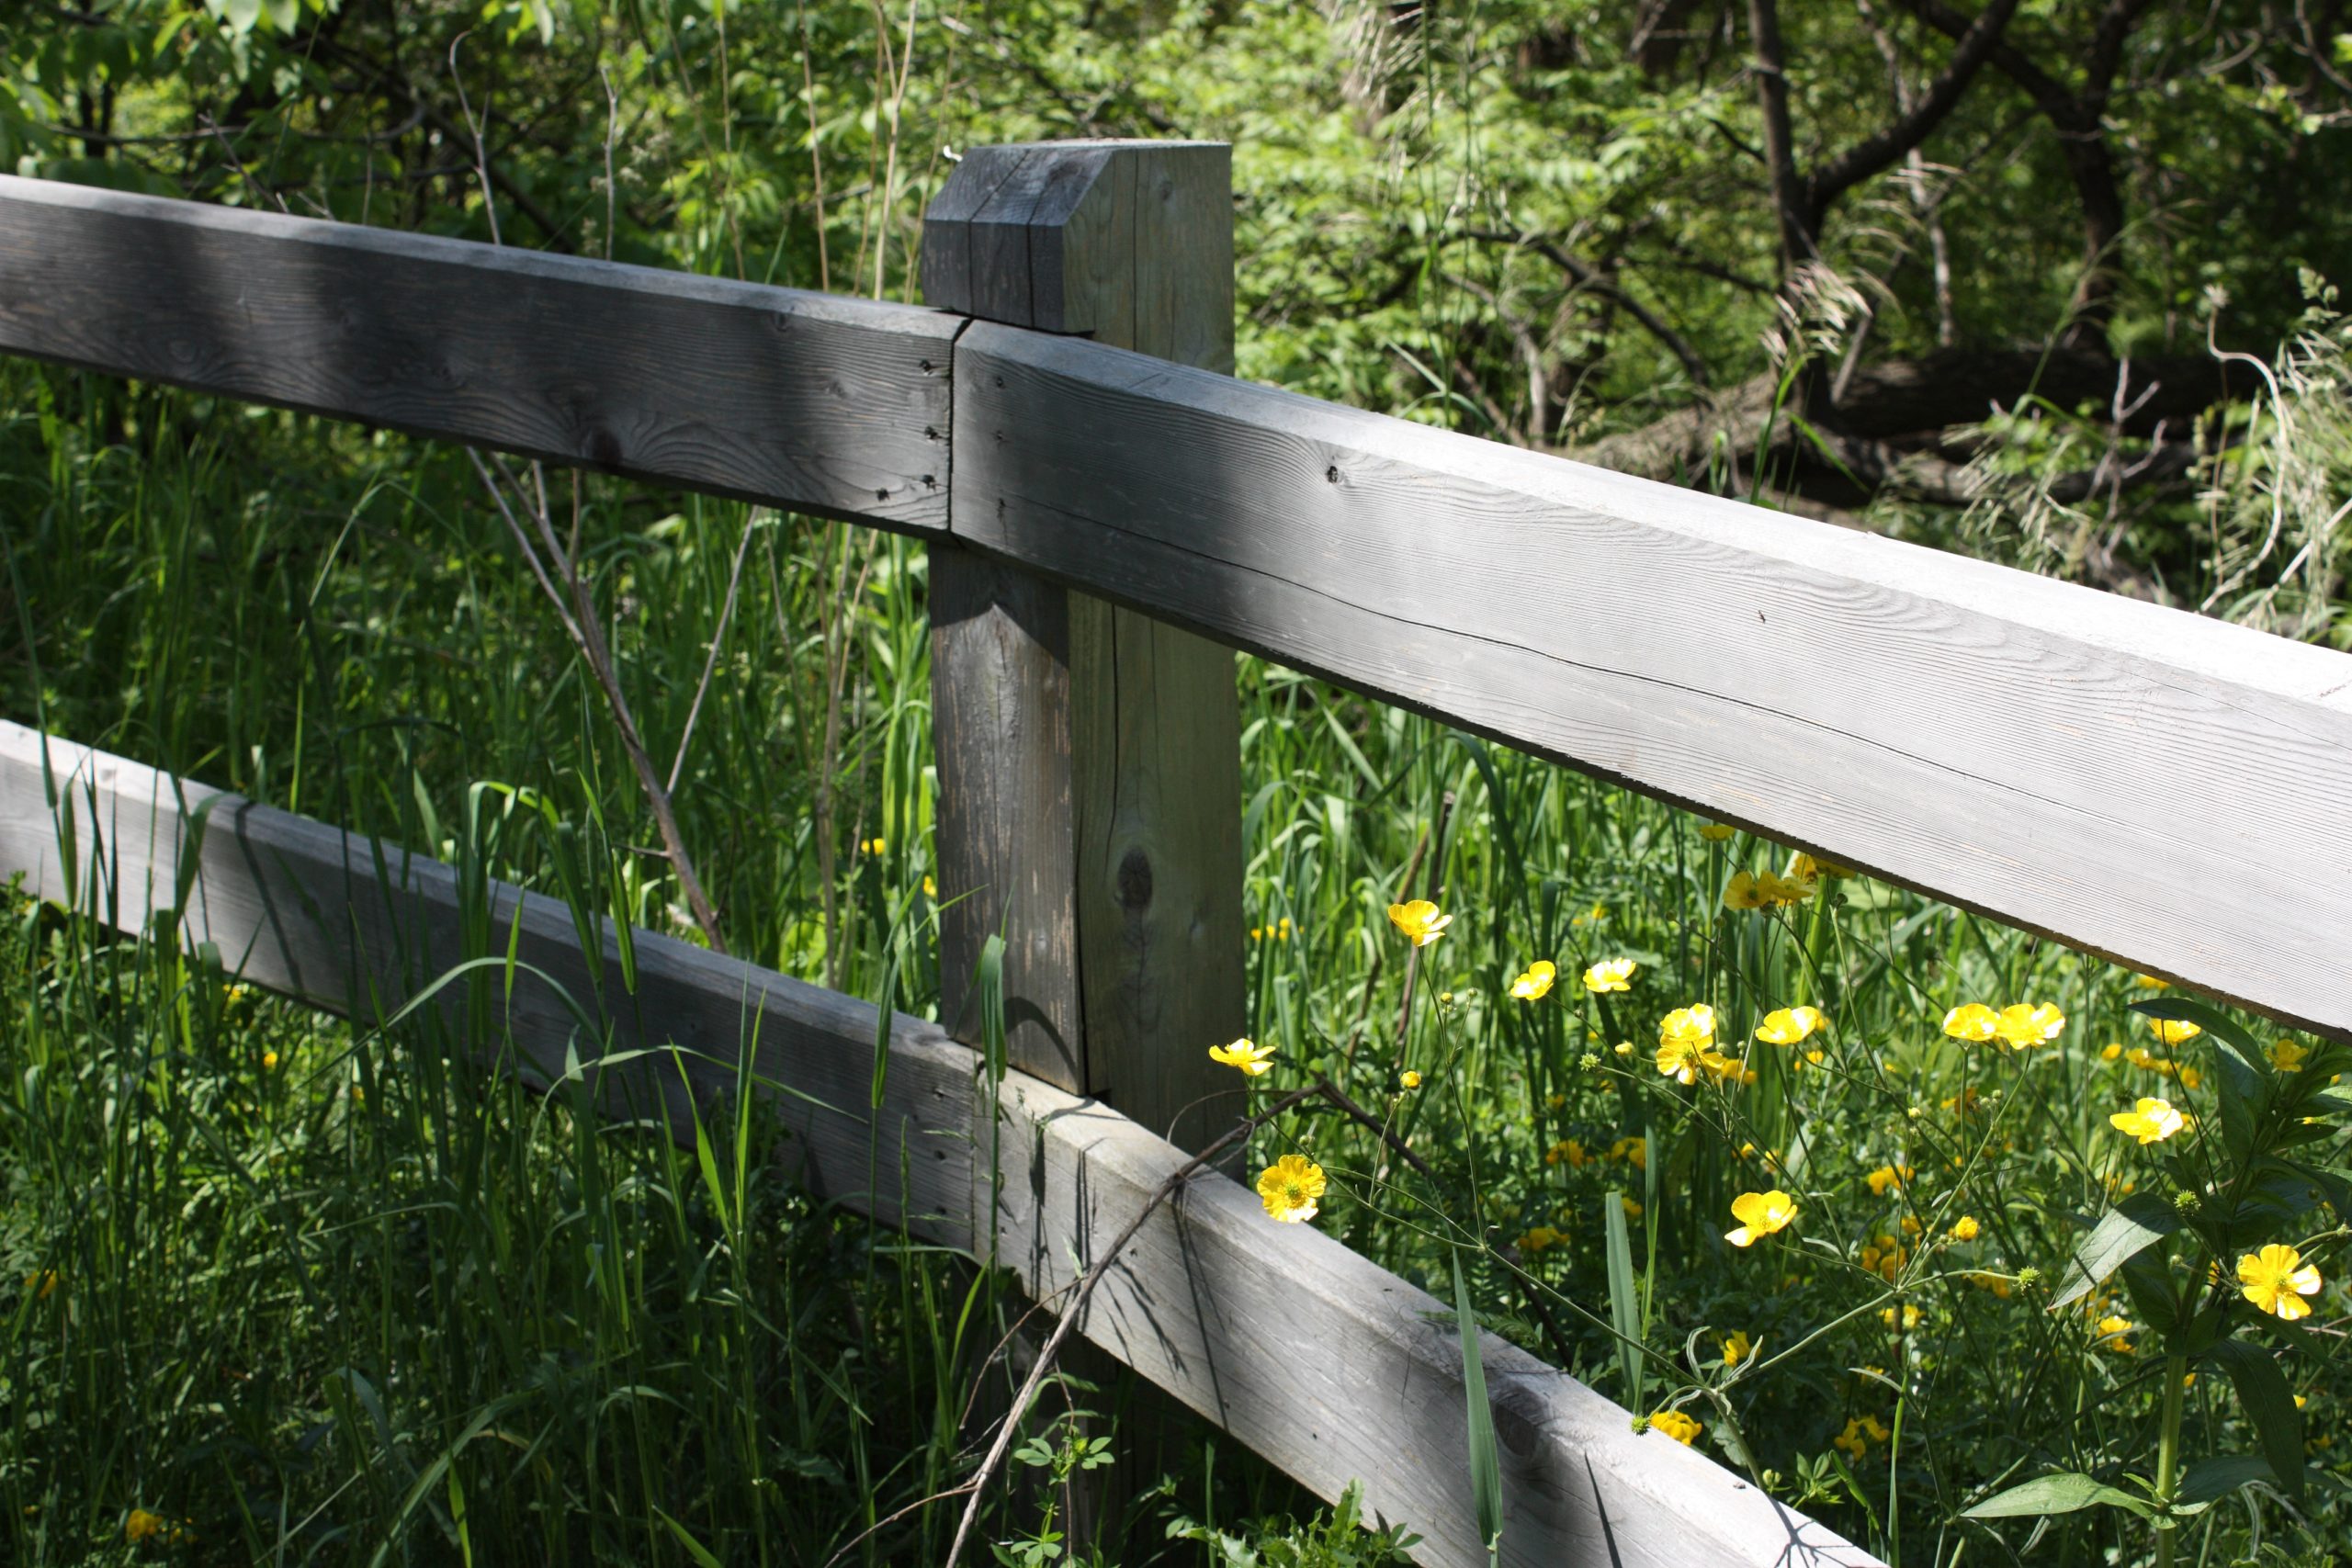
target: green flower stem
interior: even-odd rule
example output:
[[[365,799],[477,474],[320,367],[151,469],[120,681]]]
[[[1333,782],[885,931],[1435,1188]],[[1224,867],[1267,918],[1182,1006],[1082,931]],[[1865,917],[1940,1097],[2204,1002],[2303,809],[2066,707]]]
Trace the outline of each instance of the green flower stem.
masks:
[[[2183,1426],[2188,1363],[2187,1354],[2176,1341],[2169,1343],[2165,1372],[2166,1379],[2155,1484],[2156,1500],[2163,1508],[2170,1509],[2177,1488],[2180,1433]],[[2168,1517],[2157,1520],[2156,1568],[2172,1568],[2176,1533]]]

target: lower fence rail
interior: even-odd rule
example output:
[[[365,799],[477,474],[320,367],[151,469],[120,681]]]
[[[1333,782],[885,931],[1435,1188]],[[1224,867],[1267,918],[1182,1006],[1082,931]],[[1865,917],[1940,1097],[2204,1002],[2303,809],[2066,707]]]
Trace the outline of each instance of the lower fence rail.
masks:
[[[494,881],[476,890],[501,941],[514,934],[514,983],[499,987],[500,1022],[525,1079],[541,1089],[574,1078],[610,1112],[683,1122],[695,1100],[733,1091],[746,1048],[811,1190],[923,1238],[995,1259],[1039,1300],[1057,1300],[1187,1157],[1152,1132],[1106,1107],[1015,1072],[991,1089],[979,1056],[932,1024],[851,998],[642,930],[630,932],[635,987],[626,985],[618,933],[606,928],[593,961],[568,907]],[[1419,1562],[1483,1563],[1469,1472],[1460,1348],[1449,1306],[1312,1228],[1273,1225],[1250,1191],[1220,1173],[1203,1170],[1152,1215],[1105,1273],[1080,1324],[1087,1337],[1328,1500],[1359,1482],[1367,1508],[1419,1534]],[[121,931],[201,947],[240,979],[361,1022],[389,1018],[463,961],[461,874],[450,865],[0,720],[0,878]],[[1503,1562],[1656,1568],[1785,1563],[1872,1568],[1878,1560],[1661,1432],[1634,1432],[1627,1411],[1491,1334],[1482,1354],[1506,1483]],[[451,985],[429,1004],[461,1008],[464,987]]]

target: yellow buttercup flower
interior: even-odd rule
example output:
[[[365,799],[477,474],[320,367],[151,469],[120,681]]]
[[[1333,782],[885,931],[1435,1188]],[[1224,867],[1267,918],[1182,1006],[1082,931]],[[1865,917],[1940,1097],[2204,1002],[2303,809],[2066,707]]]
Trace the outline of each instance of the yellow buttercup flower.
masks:
[[[1551,961],[1537,961],[1514,979],[1510,988],[1510,997],[1523,1000],[1539,999],[1550,992],[1557,976],[1556,967]]]
[[[1236,1067],[1249,1077],[1260,1076],[1269,1070],[1277,1048],[1271,1044],[1261,1046],[1244,1036],[1227,1045],[1210,1047],[1207,1054],[1219,1064]]]
[[[1712,1009],[1702,1003],[1673,1010],[1661,1021],[1656,1063],[1659,1073],[1687,1086],[1695,1081],[1698,1073],[1708,1066],[1707,1058],[1713,1054],[1714,1018]]]
[[[1685,1446],[1690,1445],[1703,1431],[1702,1424],[1683,1412],[1669,1409],[1654,1413],[1647,1421],[1651,1428],[1662,1432]]]
[[[1727,1367],[1736,1367],[1751,1354],[1753,1346],[1750,1337],[1745,1331],[1735,1331],[1721,1341],[1724,1364]]]
[[[2136,1137],[2142,1145],[2161,1142],[2179,1133],[2186,1124],[2186,1118],[2165,1100],[2143,1097],[2138,1100],[2134,1111],[2112,1113],[2109,1122],[2120,1131]]]
[[[2111,1042],[2103,1047],[2099,1055],[2101,1060],[2110,1062],[2117,1060],[2124,1055],[2124,1047],[2119,1043]]]
[[[1453,917],[1441,913],[1437,905],[1428,899],[1418,899],[1389,906],[1387,915],[1397,930],[1411,940],[1415,947],[1423,947],[1439,939]]]
[[[1883,1197],[1890,1188],[1898,1188],[1908,1182],[1916,1173],[1915,1168],[1888,1166],[1881,1167],[1868,1174],[1866,1179],[1874,1196]]]
[[[262,1060],[262,1066],[266,1071],[275,1070],[278,1066],[280,1058],[278,1053],[274,1050],[268,1050],[264,1053]]]
[[[2152,1019],[2148,1021],[2152,1032],[2165,1045],[2177,1045],[2196,1038],[2203,1032],[2200,1026],[2187,1021]]]
[[[1596,994],[1626,991],[1638,965],[1633,958],[1617,958],[1602,961],[1592,965],[1584,972],[1582,982],[1588,991]]]
[[[2132,1326],[2127,1319],[2117,1315],[2108,1315],[2101,1318],[2097,1325],[2097,1337],[2105,1348],[2122,1353],[2129,1353],[2132,1348],[2132,1343],[2123,1337]]]
[[[1790,875],[1799,881],[1811,882],[1825,877],[1835,879],[1851,879],[1858,874],[1855,871],[1841,864],[1818,859],[1807,853],[1800,852],[1792,859]]]
[[[1318,1210],[1318,1201],[1327,1190],[1327,1179],[1321,1168],[1297,1154],[1287,1154],[1262,1172],[1256,1186],[1266,1213],[1281,1223],[1300,1223],[1314,1219]]]
[[[130,1542],[136,1542],[163,1534],[166,1528],[166,1521],[162,1516],[140,1507],[133,1507],[126,1517],[124,1528],[125,1540]]]
[[[1921,1321],[1923,1314],[1920,1308],[1913,1304],[1905,1303],[1902,1306],[1899,1318],[1895,1308],[1890,1307],[1881,1312],[1882,1322],[1887,1328],[1906,1333],[1916,1329]]]
[[[1848,1452],[1856,1461],[1862,1459],[1871,1441],[1887,1442],[1891,1436],[1889,1429],[1872,1414],[1849,1418],[1842,1435],[1833,1439],[1833,1445]]]
[[[1732,826],[1715,822],[1710,822],[1701,827],[1699,832],[1703,840],[1713,842],[1725,841],[1732,838],[1737,830]]]
[[[1755,1033],[1757,1040],[1774,1044],[1793,1045],[1806,1039],[1826,1021],[1818,1010],[1809,1006],[1770,1011]]]
[[[1792,1222],[1797,1213],[1797,1205],[1787,1192],[1777,1189],[1766,1193],[1746,1192],[1736,1199],[1731,1207],[1734,1215],[1740,1223],[1737,1228],[1726,1233],[1725,1239],[1736,1247],[1746,1247],[1760,1237],[1777,1233]]]
[[[2152,976],[2143,974],[2134,976],[2134,983],[2137,987],[2153,990],[2159,990],[2170,988],[2171,982]]]
[[[2021,1047],[2041,1044],[2055,1039],[2064,1030],[2065,1015],[2055,1005],[2018,1003],[2003,1009],[1996,1021],[1996,1035],[2006,1045]]]
[[[934,898],[937,897],[937,886],[934,877],[926,874],[922,879],[921,884],[922,890],[925,896]]]
[[[1713,1054],[1700,1042],[1690,1039],[1662,1040],[1656,1055],[1656,1066],[1660,1075],[1673,1077],[1679,1083],[1686,1086],[1694,1083],[1699,1073],[1706,1067],[1708,1059]]]
[[[2259,1310],[2287,1321],[2296,1321],[2309,1314],[2311,1307],[2302,1298],[2318,1293],[2324,1282],[2316,1267],[2303,1265],[2297,1248],[2276,1243],[2263,1247],[2258,1254],[2242,1255],[2236,1269],[2244,1297]]]
[[[2301,1071],[2310,1054],[2309,1048],[2291,1039],[2279,1039],[2270,1047],[2267,1055],[2275,1068],[2283,1073]]]
[[[1951,1037],[1973,1043],[1982,1043],[1994,1039],[1999,1028],[1999,1015],[1983,1003],[1970,1003],[1952,1009],[1947,1015],[1942,1024],[1943,1032]]]
[[[1724,901],[1726,907],[1736,909],[1758,909],[1792,905],[1803,902],[1813,896],[1815,886],[1812,882],[1781,875],[1771,871],[1757,874],[1743,870],[1735,874],[1726,886]]]
[[[1539,1225],[1524,1233],[1518,1240],[1518,1246],[1523,1252],[1539,1252],[1560,1245],[1566,1241],[1566,1236],[1550,1225]]]
[[[1643,1136],[1622,1137],[1611,1144],[1608,1157],[1625,1161],[1639,1168],[1646,1169],[1646,1141]]]
[[[1416,1071],[1408,1069],[1401,1073],[1398,1079],[1400,1085],[1405,1090],[1418,1089],[1422,1081],[1422,1075]]]
[[[1644,1213],[1643,1205],[1632,1198],[1621,1195],[1621,1204],[1628,1220],[1639,1220]]]
[[[1963,1213],[1951,1227],[1950,1234],[1953,1240],[1964,1242],[1977,1238],[1981,1229],[1979,1223],[1972,1216]]]
[[[1580,1168],[1589,1162],[1590,1156],[1578,1140],[1569,1139],[1557,1142],[1547,1150],[1544,1157],[1547,1164],[1567,1164],[1573,1168]]]

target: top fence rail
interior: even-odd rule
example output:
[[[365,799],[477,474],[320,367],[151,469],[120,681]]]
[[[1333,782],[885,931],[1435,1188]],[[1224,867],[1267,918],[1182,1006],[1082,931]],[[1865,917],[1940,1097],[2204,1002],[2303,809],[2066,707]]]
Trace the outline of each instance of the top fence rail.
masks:
[[[0,351],[354,419],[961,542],[1124,605],[2327,1035],[2352,1040],[2352,657],[2141,602],[1281,392],[1091,342],[927,310],[12,178],[0,178]]]

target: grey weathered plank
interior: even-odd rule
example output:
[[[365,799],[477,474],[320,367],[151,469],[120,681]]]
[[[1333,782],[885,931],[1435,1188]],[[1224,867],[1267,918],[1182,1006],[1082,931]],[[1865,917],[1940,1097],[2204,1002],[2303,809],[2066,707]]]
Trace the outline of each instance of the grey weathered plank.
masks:
[[[933,747],[939,780],[934,849],[944,907],[941,915],[941,1016],[963,1041],[979,1043],[983,1025],[970,984],[988,937],[1005,937],[1004,1006],[1008,1062],[1075,1092],[1086,1089],[1077,930],[1077,852],[1071,775],[1068,595],[1055,584],[943,543],[934,546],[930,562]]]
[[[757,1037],[754,1071],[770,1093],[803,1179],[814,1191],[951,1246],[970,1246],[974,1201],[975,1060],[931,1023],[895,1017],[883,1103],[873,1105],[876,1007],[642,930],[634,933],[638,989],[625,989],[615,933],[605,931],[600,964],[589,964],[568,910],[559,902],[493,882],[489,890],[490,925],[503,942],[510,919],[519,919],[521,973],[498,1013],[535,1089],[560,1078],[570,1052],[592,1066],[607,1051],[678,1046],[599,1073],[607,1114],[662,1117],[691,1136],[683,1065],[700,1101],[732,1091],[743,1043]],[[0,720],[0,885],[21,870],[28,889],[130,932],[151,932],[153,913],[175,908],[182,876],[188,880],[178,935],[190,950],[208,942],[224,968],[250,982],[367,1023],[388,1016],[465,957],[458,940],[458,876],[447,864],[383,847],[391,882],[379,880],[371,840],[53,738],[46,744],[57,809],[45,791],[40,734]],[[610,1030],[602,1040],[582,1031],[549,980]],[[439,993],[454,1023],[463,1009],[463,982]],[[71,812],[73,854],[62,851],[60,827]],[[504,1042],[495,1035],[476,1043],[494,1053]]]
[[[365,422],[908,531],[944,529],[948,485],[949,346],[959,321],[922,310],[445,239],[0,176],[0,351]]]
[[[958,343],[958,540],[1297,667],[2341,1039],[2352,1031],[2352,657],[2119,596],[1235,381],[1094,344],[976,323]]]
[[[519,922],[521,959],[613,1018],[612,1047],[680,1045],[699,1096],[731,1088],[738,1052],[757,1028],[760,1079],[796,1091],[775,1099],[798,1148],[804,1179],[847,1205],[1011,1267],[1035,1295],[1058,1292],[1184,1160],[1181,1151],[1117,1112],[1014,1073],[990,1096],[973,1054],[919,1020],[894,1018],[882,1106],[870,1110],[877,1012],[865,1003],[642,931],[633,932],[639,984],[626,996],[610,936],[596,966],[583,960],[567,910],[545,897],[492,886],[497,930]],[[1464,1400],[1455,1333],[1442,1304],[1311,1228],[1275,1225],[1243,1187],[1208,1171],[1144,1226],[1090,1304],[1087,1336],[1328,1498],[1361,1479],[1369,1507],[1427,1536],[1416,1558],[1431,1565],[1481,1562],[1464,1465]],[[384,1015],[456,959],[457,875],[449,866],[383,846],[384,881],[371,840],[0,721],[0,874],[126,931],[153,933],[152,911],[180,909],[177,935],[254,983],[365,1021]],[[1822,1563],[1868,1568],[1873,1560],[1661,1435],[1634,1436],[1625,1411],[1489,1335],[1484,1354],[1508,1479],[1505,1562],[1634,1568]],[[541,1082],[560,1072],[567,1047],[596,1055],[541,980],[518,974],[508,1024]],[[642,1094],[609,1093],[614,1110],[685,1109],[672,1058],[615,1067]],[[870,1168],[894,1178],[903,1149],[908,1185],[868,1189]],[[60,851],[59,823],[70,817],[75,852]],[[989,1179],[989,1150],[1001,1151],[1001,1179]],[[60,809],[45,791],[43,750]]]

